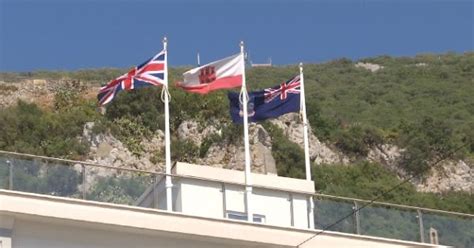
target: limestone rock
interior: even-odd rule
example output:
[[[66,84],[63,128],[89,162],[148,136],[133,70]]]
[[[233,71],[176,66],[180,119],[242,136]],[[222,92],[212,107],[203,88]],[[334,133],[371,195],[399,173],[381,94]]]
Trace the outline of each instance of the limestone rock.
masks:
[[[473,164],[469,165],[465,161],[451,161],[447,163],[443,164],[442,168],[436,168],[432,169],[429,177],[423,181],[415,182],[418,191],[425,192],[432,192],[439,193],[452,190],[453,191],[463,191],[473,193],[474,191],[474,168]]]
[[[198,126],[199,126],[199,123],[193,120],[187,120],[182,122],[179,126],[177,130],[177,135],[179,140],[181,141],[186,140],[190,140],[199,146],[201,143],[201,137]]]
[[[15,83],[0,81],[0,108],[7,107],[16,104],[20,100],[30,103],[35,103],[40,106],[45,107],[50,107],[53,105],[55,93],[62,90],[69,90],[73,88],[78,90],[82,93],[89,92],[93,92],[93,94],[88,96],[82,95],[86,98],[95,98],[100,87],[96,86],[91,86],[85,87],[81,81],[65,79],[55,80],[32,79],[30,80],[24,80]]]
[[[200,146],[206,137],[208,137],[214,134],[218,134],[219,130],[214,126],[210,125],[202,129],[200,127],[198,122],[193,120],[187,120],[182,122],[179,126],[177,130],[177,135],[179,140],[183,141],[184,140],[188,140],[192,141],[195,145]]]
[[[252,123],[254,124],[249,125],[249,137],[251,162],[252,172],[259,173],[267,173],[276,174],[276,164],[271,153],[271,138],[266,130],[259,124]],[[224,168],[240,170],[244,170],[245,164],[245,159],[244,146],[242,142],[238,144],[229,144],[226,140],[212,145],[203,159],[198,160],[198,163]]]
[[[272,174],[277,175],[276,163],[272,155],[271,150],[267,148],[263,143],[257,142],[252,148],[252,163],[259,166],[263,166],[264,167],[260,169],[266,174]]]
[[[403,175],[407,174],[398,166],[398,161],[404,149],[402,149],[397,146],[389,144],[383,144],[370,149],[367,158],[368,161],[379,163],[385,166],[392,171],[396,172],[399,175]]]
[[[126,146],[120,141],[111,135],[109,134],[100,134],[94,135],[91,130],[95,124],[90,122],[85,124],[83,132],[83,138],[89,142],[90,146],[89,159],[85,161],[93,163],[121,168],[132,168],[144,170],[157,171],[163,170],[163,165],[159,164],[155,165],[150,161],[152,156],[156,153],[162,151],[164,144],[164,136],[162,131],[160,130],[147,139],[142,140],[141,145],[144,151],[142,156],[137,156],[130,152]]]
[[[310,126],[308,127],[309,147],[310,159],[317,164],[349,164],[349,158],[341,153],[333,149],[321,142],[319,140],[313,133]],[[300,118],[298,113],[290,113],[270,121],[275,125],[282,129],[284,133],[288,138],[291,141],[299,145],[304,150],[303,128],[303,124]]]
[[[375,72],[379,70],[384,68],[385,67],[377,64],[367,63],[359,62],[355,64],[355,67],[359,68],[363,68],[372,71],[370,72]]]

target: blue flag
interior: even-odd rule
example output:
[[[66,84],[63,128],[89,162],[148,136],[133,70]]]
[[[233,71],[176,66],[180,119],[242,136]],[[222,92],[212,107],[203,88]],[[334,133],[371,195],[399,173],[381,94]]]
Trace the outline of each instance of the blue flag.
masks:
[[[249,93],[248,111],[248,122],[256,122],[270,118],[274,118],[290,112],[298,112],[300,109],[300,77],[296,76],[279,86]],[[228,96],[230,103],[230,113],[234,123],[243,123],[243,109],[239,99],[239,93],[229,92]]]

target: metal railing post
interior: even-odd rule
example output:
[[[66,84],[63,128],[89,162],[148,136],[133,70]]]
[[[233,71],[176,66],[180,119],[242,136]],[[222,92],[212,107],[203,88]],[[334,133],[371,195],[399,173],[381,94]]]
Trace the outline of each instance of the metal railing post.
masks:
[[[82,197],[83,200],[86,200],[86,192],[87,194],[86,190],[87,186],[86,185],[86,168],[84,164],[81,164],[82,170],[82,183],[83,187],[81,188],[83,188]]]
[[[153,186],[152,190],[153,200],[152,204],[153,208],[158,209],[158,184],[159,182],[158,177],[155,173],[153,176]]]
[[[360,215],[358,205],[356,201],[353,201],[354,205],[353,208],[354,212],[355,224],[355,228],[356,234],[360,235],[361,234],[360,225]]]
[[[224,183],[221,183],[222,197],[223,201],[222,205],[223,203],[223,218],[226,218],[227,206],[226,192],[226,188]]]
[[[420,209],[417,209],[417,216],[419,225],[419,229],[420,241],[421,243],[425,243],[424,236],[424,231],[423,218],[422,213]]]
[[[292,226],[293,226],[295,225],[294,221],[295,223],[294,216],[294,201],[293,194],[291,193],[289,193],[290,209],[291,225]]]
[[[6,161],[6,162],[9,166],[9,190],[13,190],[13,163],[9,160]]]
[[[314,204],[314,200],[313,196],[309,196],[307,201],[308,203],[308,227],[309,229],[313,229],[315,228],[315,224],[314,209],[315,208]]]

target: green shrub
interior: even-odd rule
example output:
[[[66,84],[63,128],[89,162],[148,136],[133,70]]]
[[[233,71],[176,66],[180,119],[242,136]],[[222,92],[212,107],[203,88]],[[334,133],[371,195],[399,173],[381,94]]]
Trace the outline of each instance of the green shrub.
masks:
[[[37,105],[19,101],[18,105],[7,108],[0,112],[0,149],[5,150],[57,157],[78,158],[88,153],[89,146],[77,137],[82,135],[84,124],[88,121],[94,120],[95,116],[94,110],[90,110],[88,106],[74,107],[65,112],[59,112],[55,113],[42,111]]]
[[[173,139],[171,143],[171,157],[172,161],[186,162],[193,163],[199,156],[199,147],[195,145],[192,141],[188,140],[181,141],[177,139]]]
[[[337,165],[321,165],[312,167],[312,174],[316,189],[319,193],[334,195],[365,199],[373,199],[390,190],[402,182],[396,175],[380,165],[367,162],[360,162],[351,166]],[[469,192],[448,192],[441,194],[417,192],[415,186],[408,182],[401,185],[389,193],[382,196],[378,201],[409,205],[429,208],[440,209],[468,213],[474,213],[474,204]]]
[[[268,122],[264,123],[265,128],[269,133],[272,138],[272,155],[276,162],[277,172],[279,176],[282,176],[296,178],[305,178],[305,168],[304,151],[296,144],[288,140],[284,135],[281,129],[274,125]]]
[[[335,142],[336,147],[337,147],[347,154],[354,156],[360,156],[364,157],[368,155],[370,148],[383,143],[384,139],[381,131],[373,127],[360,125],[355,124],[346,129],[341,130],[335,133],[333,139]]]
[[[151,131],[144,126],[140,121],[140,119],[130,119],[126,117],[120,117],[122,118],[117,118],[113,120],[111,126],[111,130],[112,134],[125,144],[132,153],[137,156],[141,155],[143,152],[143,148],[141,142],[143,138],[151,136]]]
[[[400,128],[402,133],[400,137],[400,144],[404,145],[405,150],[402,154],[401,165],[404,169],[412,175],[419,177],[423,176],[432,166],[432,164],[441,159],[448,158],[455,158],[457,154],[452,154],[460,144],[454,135],[452,130],[445,121],[439,121],[429,117],[424,117],[421,121],[410,123],[402,123]]]
[[[148,185],[151,185],[151,179],[150,177],[134,175],[135,176],[117,175],[112,175],[114,176],[99,177],[95,180],[93,185],[89,191],[87,195],[87,199],[92,200],[103,202],[107,202],[121,204],[127,204],[132,205],[143,193]]]

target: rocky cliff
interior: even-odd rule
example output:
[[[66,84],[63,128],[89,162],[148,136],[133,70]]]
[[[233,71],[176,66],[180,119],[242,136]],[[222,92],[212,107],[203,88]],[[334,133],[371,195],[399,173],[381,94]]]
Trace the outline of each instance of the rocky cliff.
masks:
[[[164,134],[159,130],[148,137],[144,137],[140,144],[143,152],[138,155],[133,153],[119,140],[108,133],[93,134],[92,129],[95,123],[88,123],[84,126],[83,139],[88,141],[91,146],[87,161],[118,167],[130,167],[147,170],[163,170],[163,158]],[[447,161],[439,167],[431,170],[428,176],[425,180],[413,182],[420,192],[441,192],[451,190],[473,192],[474,188],[474,166],[472,161]],[[61,80],[53,82],[42,80],[28,80],[21,83],[12,84],[0,82],[0,107],[5,107],[14,104],[19,99],[29,102],[35,102],[42,106],[48,107],[52,105],[55,92],[66,87],[81,87],[80,82]],[[203,156],[195,157],[192,162],[199,164],[239,170],[243,170],[244,160],[244,147],[242,142],[229,142],[224,139],[210,145]],[[260,124],[253,124],[249,126],[250,143],[252,163],[252,172],[277,174],[275,160],[272,155],[273,140],[268,131]],[[349,166],[355,159],[337,149],[332,145],[320,141],[315,133],[310,128],[310,159],[315,165],[326,164],[335,164]],[[197,121],[190,119],[182,122],[173,135],[180,141],[188,141],[198,147],[202,145],[204,141],[212,136],[222,136],[222,131],[219,123],[203,125]],[[406,177],[405,172],[397,164],[403,149],[391,144],[385,144],[371,148],[367,156],[363,159],[379,163],[395,172],[402,178]],[[303,125],[297,113],[291,113],[270,121],[277,127],[280,128],[289,141],[293,142],[303,148]],[[87,97],[94,97],[98,87],[88,87],[81,93]]]
[[[128,150],[124,144],[112,136],[103,134],[93,135],[89,131],[94,123],[89,123],[84,129],[84,138],[90,140],[91,148],[89,161],[119,167],[131,167],[139,169],[161,171],[165,168],[162,160],[158,163],[153,163],[152,155],[163,153],[164,136],[162,131],[157,131],[153,136],[142,139],[141,144],[145,151],[138,157]],[[412,181],[420,192],[442,192],[450,190],[472,192],[474,191],[474,166],[467,161],[448,161],[438,167],[432,169],[426,179]],[[272,138],[262,125],[252,123],[249,128],[250,146],[252,162],[252,171],[258,173],[266,173],[277,174],[275,160],[272,155]],[[195,158],[193,162],[199,164],[231,169],[243,170],[244,160],[244,143],[230,143],[223,141],[211,145],[204,156]],[[350,166],[353,159],[339,151],[331,145],[321,142],[314,133],[310,131],[309,139],[310,155],[311,161],[318,165],[327,164]],[[406,173],[396,165],[402,149],[393,145],[385,144],[371,149],[365,160],[381,164],[397,174],[402,178],[407,177]],[[215,126],[200,127],[198,121],[188,120],[180,124],[176,136],[183,141],[190,141],[199,147],[206,138],[212,135],[220,135],[220,130]],[[302,124],[299,120],[298,114],[291,113],[271,121],[281,129],[287,138],[304,149],[303,142]]]

